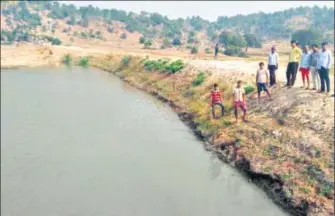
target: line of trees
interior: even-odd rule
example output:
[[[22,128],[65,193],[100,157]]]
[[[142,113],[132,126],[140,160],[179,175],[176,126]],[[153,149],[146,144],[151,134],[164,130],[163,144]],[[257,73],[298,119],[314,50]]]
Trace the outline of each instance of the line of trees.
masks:
[[[334,9],[323,7],[301,7],[273,13],[256,13],[248,15],[239,15],[231,17],[221,16],[214,22],[207,21],[198,16],[194,16],[186,19],[170,19],[157,13],[152,13],[142,12],[139,14],[113,9],[101,9],[90,5],[86,7],[76,7],[72,4],[62,4],[56,1],[19,1],[16,5],[7,3],[5,8],[1,11],[5,15],[13,15],[14,19],[26,21],[33,27],[40,25],[41,19],[37,13],[33,13],[28,10],[28,4],[36,11],[46,10],[50,11],[49,17],[56,19],[65,19],[69,25],[79,24],[87,28],[90,19],[102,19],[107,23],[114,21],[119,21],[125,23],[125,30],[132,32],[136,31],[146,36],[151,37],[162,36],[170,39],[181,38],[182,32],[189,31],[190,26],[193,31],[207,30],[206,31],[209,38],[217,37],[216,32],[220,32],[223,29],[230,29],[236,32],[242,32],[255,35],[258,38],[264,39],[273,38],[289,38],[294,31],[295,27],[293,21],[295,17],[303,16],[310,20],[307,27],[314,27],[322,31],[332,31],[334,26]],[[159,31],[155,28],[159,26],[161,27]],[[248,40],[253,38],[244,38]],[[6,4],[2,2],[2,6]]]

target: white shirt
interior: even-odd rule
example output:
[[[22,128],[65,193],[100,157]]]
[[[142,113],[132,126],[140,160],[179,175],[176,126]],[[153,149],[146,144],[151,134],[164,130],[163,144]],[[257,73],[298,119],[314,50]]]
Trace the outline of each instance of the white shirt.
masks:
[[[320,68],[323,67],[327,69],[330,69],[331,66],[332,54],[330,50],[325,50],[327,51],[321,51],[319,54],[319,58],[317,64],[316,68],[317,67],[318,69],[322,69]]]
[[[234,100],[236,102],[243,102],[243,94],[245,94],[244,88],[243,87],[237,88],[236,86],[233,90]]]
[[[266,83],[267,79],[266,81],[267,75],[267,70],[265,69],[258,69],[256,73],[257,73],[257,83]]]
[[[277,65],[279,62],[279,56],[277,52],[272,53],[271,51],[268,56],[268,65]]]

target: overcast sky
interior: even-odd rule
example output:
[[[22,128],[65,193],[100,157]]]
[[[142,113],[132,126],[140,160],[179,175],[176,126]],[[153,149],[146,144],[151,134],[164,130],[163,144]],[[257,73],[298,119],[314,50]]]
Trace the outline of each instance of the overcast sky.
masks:
[[[231,16],[239,14],[248,14],[258,12],[273,12],[287,9],[293,7],[318,5],[322,7],[325,6],[334,8],[334,1],[228,1],[182,1],[184,2],[176,1],[104,1],[61,1],[68,4],[73,4],[77,6],[86,6],[90,4],[100,8],[113,9],[121,9],[129,12],[130,11],[137,13],[141,11],[156,12],[174,19],[181,17],[184,18],[198,15],[203,18],[214,22],[218,16]]]

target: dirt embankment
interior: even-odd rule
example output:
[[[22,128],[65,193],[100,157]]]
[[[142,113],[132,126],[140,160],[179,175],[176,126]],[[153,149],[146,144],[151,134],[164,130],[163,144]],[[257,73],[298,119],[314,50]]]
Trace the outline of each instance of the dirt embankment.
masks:
[[[253,84],[255,67],[258,61],[253,62],[232,60],[220,61],[184,60],[187,64],[184,69],[173,74],[162,72],[148,72],[143,64],[146,60],[142,57],[132,56],[128,63],[124,65],[124,53],[107,54],[93,50],[59,47],[52,50],[52,54],[34,54],[36,49],[31,48],[19,53],[23,56],[19,65],[13,56],[17,56],[17,49],[2,48],[1,66],[36,66],[52,64],[57,65],[64,54],[69,53],[74,56],[93,55],[90,59],[90,65],[112,73],[134,86],[145,91],[170,104],[184,122],[188,124],[198,136],[207,141],[206,149],[212,152],[224,161],[229,163],[244,172],[252,180],[262,186],[273,200],[291,211],[295,215],[334,215],[334,98],[298,88],[286,89],[281,84],[271,90],[274,100],[269,102],[266,98],[259,103],[255,100],[253,92],[248,97],[248,107],[249,123],[235,124],[232,112],[231,90],[237,79],[241,79],[246,83]],[[220,89],[224,91],[224,101],[227,111],[225,117],[218,120],[213,120],[210,115],[209,98],[209,92],[214,82],[219,83]],[[201,85],[195,86],[191,84],[199,70],[205,72],[205,80]]]

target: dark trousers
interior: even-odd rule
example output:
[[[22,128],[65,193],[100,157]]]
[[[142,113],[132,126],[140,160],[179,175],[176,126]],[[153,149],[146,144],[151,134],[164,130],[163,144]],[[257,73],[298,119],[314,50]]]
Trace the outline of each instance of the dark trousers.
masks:
[[[325,85],[326,83],[327,91],[328,92],[330,92],[330,84],[329,73],[329,69],[327,69],[323,67],[321,67],[321,70],[320,68],[319,72],[321,83],[321,91],[324,92],[325,92]]]
[[[277,69],[277,66],[275,65],[270,65],[268,66],[270,77],[270,86],[274,85],[275,83],[276,85],[276,75],[275,73]]]
[[[286,74],[287,80],[287,85],[290,86],[294,86],[299,65],[298,62],[289,62],[287,68]]]
[[[219,103],[213,103],[212,106],[212,114],[214,119],[215,117],[215,106],[217,106],[221,107],[221,116],[225,115],[224,114],[224,108],[223,104],[218,102]]]

